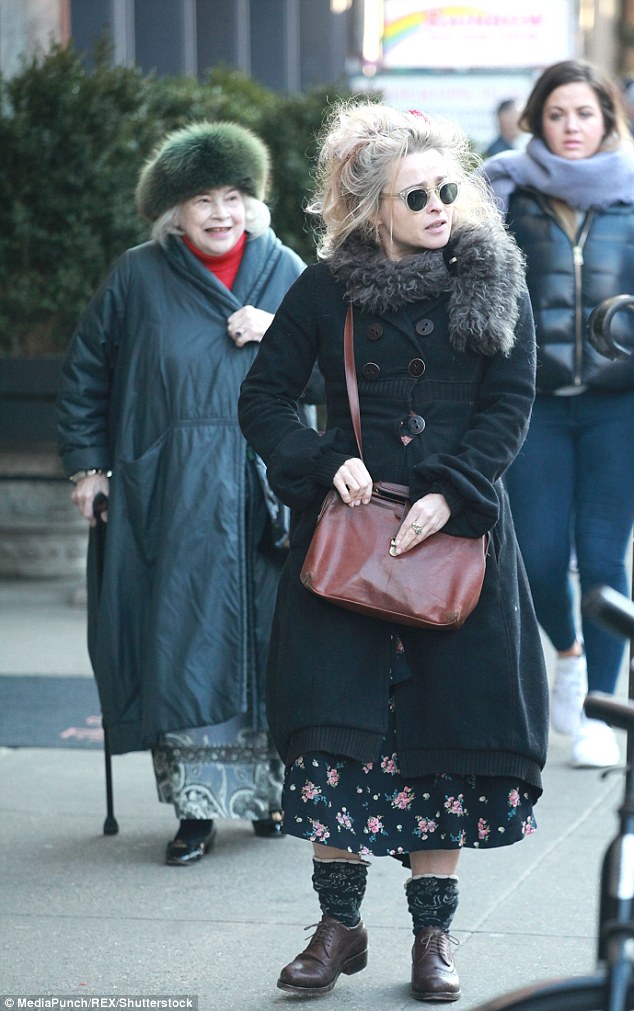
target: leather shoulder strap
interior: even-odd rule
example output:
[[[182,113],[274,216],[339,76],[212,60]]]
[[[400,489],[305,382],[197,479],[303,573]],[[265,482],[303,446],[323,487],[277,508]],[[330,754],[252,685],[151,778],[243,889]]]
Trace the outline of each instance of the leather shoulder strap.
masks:
[[[353,427],[358,447],[360,459],[363,458],[359,400],[354,355],[353,308],[349,303],[347,311],[344,329],[344,362],[346,383],[350,410]]]

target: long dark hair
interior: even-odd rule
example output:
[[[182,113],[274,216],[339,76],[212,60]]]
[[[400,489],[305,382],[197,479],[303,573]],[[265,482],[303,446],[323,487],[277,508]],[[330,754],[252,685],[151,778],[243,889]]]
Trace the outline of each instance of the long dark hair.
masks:
[[[605,127],[605,138],[615,134],[622,138],[628,137],[629,133],[617,86],[600,69],[585,61],[579,60],[565,60],[549,66],[537,80],[528,98],[519,120],[520,128],[543,140],[543,132],[542,127],[544,106],[549,96],[554,90],[563,85],[580,82],[588,84],[594,91],[602,113]]]

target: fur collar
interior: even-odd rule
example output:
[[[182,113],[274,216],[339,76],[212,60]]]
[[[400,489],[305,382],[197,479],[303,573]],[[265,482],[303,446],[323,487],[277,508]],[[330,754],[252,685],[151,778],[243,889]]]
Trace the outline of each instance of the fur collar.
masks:
[[[448,293],[449,339],[457,351],[471,350],[489,356],[499,352],[508,356],[515,342],[515,328],[519,314],[518,300],[525,288],[524,261],[519,248],[500,222],[487,223],[458,227],[443,250],[424,250],[398,261],[389,260],[379,247],[355,233],[343,244],[330,260],[330,268],[336,279],[345,285],[349,300],[362,310],[379,315],[398,309],[406,304]]]

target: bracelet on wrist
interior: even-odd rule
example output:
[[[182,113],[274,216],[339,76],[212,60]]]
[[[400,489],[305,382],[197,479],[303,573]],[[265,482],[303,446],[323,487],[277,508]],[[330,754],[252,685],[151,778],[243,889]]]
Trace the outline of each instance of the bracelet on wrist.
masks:
[[[101,475],[111,478],[112,473],[110,470],[106,470],[102,468],[94,468],[90,469],[80,470],[70,475],[69,479],[73,484],[77,484],[83,478],[92,476]]]

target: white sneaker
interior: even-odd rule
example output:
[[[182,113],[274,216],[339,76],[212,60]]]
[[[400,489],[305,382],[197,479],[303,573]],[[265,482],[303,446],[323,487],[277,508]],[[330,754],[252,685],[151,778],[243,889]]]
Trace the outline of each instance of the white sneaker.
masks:
[[[583,703],[587,690],[587,672],[585,655],[581,655],[556,659],[555,678],[551,696],[551,722],[554,729],[563,734],[573,734],[579,729]]]
[[[574,738],[571,757],[571,766],[578,768],[588,767],[597,768],[611,767],[619,764],[621,756],[619,746],[613,730],[609,725],[602,721],[588,718],[583,714],[579,729]]]

